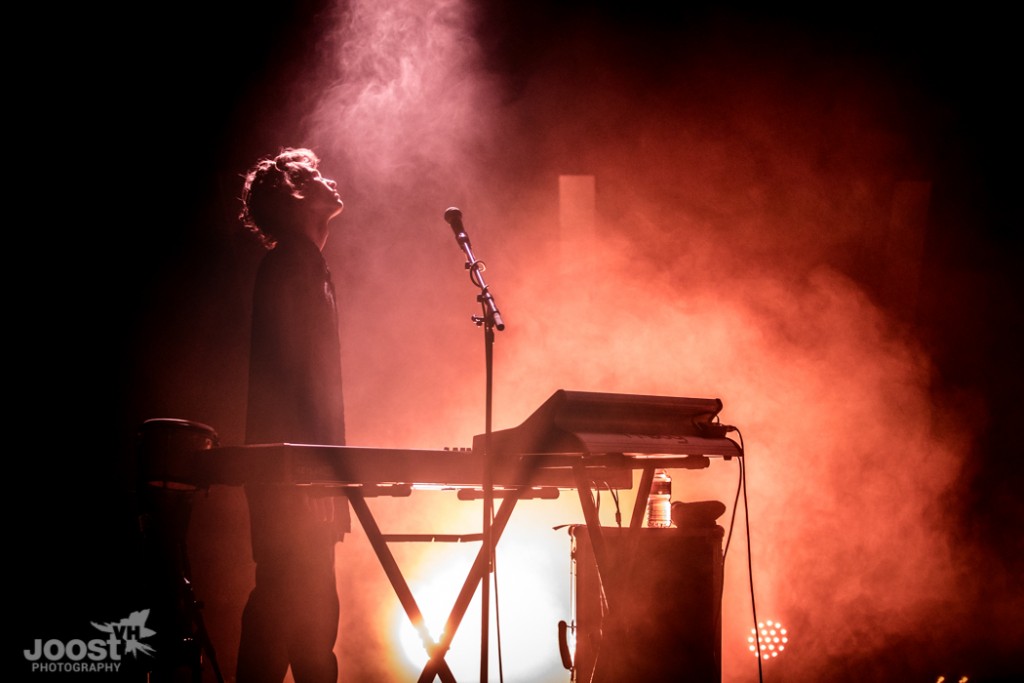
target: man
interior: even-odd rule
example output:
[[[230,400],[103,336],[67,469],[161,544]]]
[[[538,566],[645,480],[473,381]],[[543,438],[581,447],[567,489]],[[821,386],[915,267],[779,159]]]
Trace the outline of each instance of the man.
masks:
[[[247,173],[243,190],[241,220],[270,249],[259,268],[254,291],[246,437],[247,443],[293,442],[344,445],[344,418],[336,305],[331,277],[321,252],[329,235],[329,222],[344,210],[334,182],[320,175],[317,156],[310,150],[287,148],[273,158],[262,159]],[[339,672],[333,648],[337,633],[339,612],[334,570],[334,544],[348,529],[348,511],[344,500],[318,496],[315,491],[282,485],[251,485],[246,488],[257,581],[243,613],[237,683],[281,683],[290,665],[296,683],[335,683]]]

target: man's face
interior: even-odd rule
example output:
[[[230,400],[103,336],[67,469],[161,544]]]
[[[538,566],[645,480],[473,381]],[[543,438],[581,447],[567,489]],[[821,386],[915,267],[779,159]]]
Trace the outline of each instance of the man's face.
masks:
[[[337,191],[337,185],[333,180],[324,178],[317,169],[309,169],[309,173],[303,175],[295,180],[295,184],[302,196],[303,201],[314,211],[318,213],[322,212],[325,218],[330,219],[342,212],[344,205]]]

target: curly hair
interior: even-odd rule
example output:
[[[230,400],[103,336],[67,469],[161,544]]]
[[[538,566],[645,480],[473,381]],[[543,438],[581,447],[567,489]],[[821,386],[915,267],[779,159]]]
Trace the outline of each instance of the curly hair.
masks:
[[[294,219],[297,202],[302,199],[301,187],[316,171],[320,161],[312,150],[304,148],[283,148],[276,156],[262,158],[246,173],[241,197],[242,207],[239,218],[243,225],[248,229],[268,248],[273,248],[280,232],[289,228],[290,221]]]

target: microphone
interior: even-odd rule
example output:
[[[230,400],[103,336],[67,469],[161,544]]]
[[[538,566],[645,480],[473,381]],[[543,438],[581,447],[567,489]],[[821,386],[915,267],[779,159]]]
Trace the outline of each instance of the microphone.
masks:
[[[444,214],[444,219],[452,228],[457,240],[465,239],[466,244],[469,245],[470,243],[468,236],[465,231],[462,221],[462,213],[460,209],[456,207],[449,207]]]
[[[462,221],[462,211],[456,207],[449,207],[444,213],[444,220],[452,227],[456,240],[467,259],[465,266],[469,272],[471,281],[482,290],[478,300],[485,308],[485,318],[474,316],[474,320],[478,325],[483,323],[488,316],[499,331],[504,330],[505,325],[494,301],[493,297],[489,291],[482,274],[485,269],[484,263],[476,259],[472,250],[469,238],[465,231]]]

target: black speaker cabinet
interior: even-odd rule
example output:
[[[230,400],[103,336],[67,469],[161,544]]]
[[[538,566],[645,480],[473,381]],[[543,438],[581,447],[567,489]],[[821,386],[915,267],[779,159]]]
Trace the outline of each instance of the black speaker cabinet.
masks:
[[[572,678],[579,683],[621,683],[631,681],[655,681],[721,683],[721,636],[722,527],[714,525],[700,528],[643,528],[632,531],[611,527],[601,528],[609,564],[603,590],[587,526],[577,526],[572,529],[575,581],[576,643]]]

